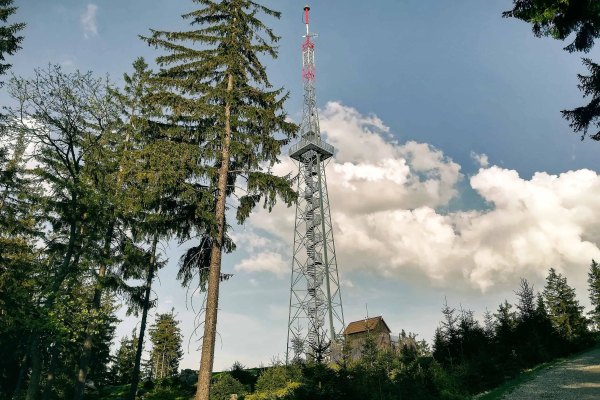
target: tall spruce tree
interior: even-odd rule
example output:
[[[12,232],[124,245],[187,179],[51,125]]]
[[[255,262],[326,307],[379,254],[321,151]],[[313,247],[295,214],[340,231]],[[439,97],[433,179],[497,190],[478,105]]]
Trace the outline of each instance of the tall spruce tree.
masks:
[[[150,358],[152,366],[152,374],[154,379],[161,379],[173,376],[178,373],[179,366],[179,362],[183,354],[181,347],[182,341],[182,337],[179,325],[179,321],[176,320],[173,311],[170,313],[157,314],[155,322],[150,328],[150,339],[152,346]]]
[[[567,52],[589,52],[592,48],[596,39],[600,38],[600,2],[593,0],[513,0],[513,9],[503,13],[503,17],[513,17],[532,24],[532,30],[536,37],[549,36],[562,41],[573,36],[573,41],[564,48]],[[590,76],[578,75],[580,82],[579,88],[586,97],[591,96],[591,101],[586,105],[570,110],[562,111],[563,117],[568,120],[575,132],[581,133],[582,141],[587,135],[590,128],[600,128],[600,66],[588,58],[584,58],[583,63],[590,71]],[[600,141],[600,131],[590,133],[590,137],[595,141]]]
[[[42,208],[36,200],[40,192],[36,187],[26,169],[27,158],[23,154],[28,143],[24,135],[19,134],[9,147],[5,163],[0,162],[0,393],[10,393],[14,390],[19,392],[26,377],[26,365],[31,358],[30,347],[31,332],[36,329],[40,321],[38,305],[40,289],[44,283],[44,255],[41,248],[35,244],[43,235],[40,223]]]
[[[4,115],[0,115],[0,361],[0,392],[9,393],[15,389],[11,384],[16,380],[16,392],[20,391],[25,375],[26,364],[29,359],[28,343],[23,343],[19,338],[28,337],[36,310],[35,301],[32,297],[40,283],[35,277],[40,267],[39,259],[41,255],[35,245],[35,240],[40,232],[37,215],[39,210],[31,200],[36,190],[30,179],[24,172],[26,161],[23,157],[28,143],[26,136],[20,131],[16,132],[6,126]],[[8,24],[8,20],[17,10],[12,0],[0,0],[0,44],[0,75],[5,75],[11,65],[6,62],[7,57],[17,52],[23,39],[19,34],[25,27],[25,23],[16,23]]]
[[[129,245],[133,255],[141,255],[142,270],[135,269],[141,263],[133,256],[126,274],[128,278],[145,280],[141,293],[141,317],[135,361],[132,372],[129,399],[134,400],[140,378],[141,360],[149,310],[155,302],[151,299],[152,283],[159,269],[164,263],[159,260],[158,243],[162,240],[167,240],[177,232],[180,222],[185,219],[185,212],[181,218],[177,204],[183,196],[178,182],[186,178],[186,171],[195,165],[184,163],[192,161],[189,157],[172,157],[178,152],[180,144],[165,139],[164,131],[168,131],[168,126],[154,121],[160,119],[160,107],[153,106],[148,100],[153,92],[153,88],[150,83],[152,72],[143,58],[139,58],[133,62],[133,74],[124,74],[125,88],[118,95],[123,108],[124,126],[124,134],[127,139],[119,172],[123,185],[119,198],[124,222],[132,236]]]
[[[533,286],[525,279],[521,277],[519,289],[515,293],[518,299],[517,307],[518,311],[518,318],[522,321],[529,320],[533,318],[535,314],[536,306],[536,301]]]
[[[495,337],[496,351],[498,353],[499,357],[510,369],[514,368],[512,364],[514,361],[514,353],[516,341],[515,334],[516,323],[517,317],[516,313],[512,310],[513,306],[506,300],[500,304],[497,311],[494,315],[495,319],[496,331]]]
[[[536,302],[536,297],[533,288],[526,279],[521,278],[519,289],[515,292],[517,296],[518,300],[516,307],[518,311],[517,322],[515,330],[515,334],[518,339],[516,342],[516,349],[519,360],[522,366],[527,367],[534,365],[544,360],[544,352],[543,345],[549,336],[552,328],[546,322],[538,312],[538,306]]]
[[[131,337],[126,336],[121,339],[119,347],[115,355],[111,371],[112,378],[114,379],[114,383],[119,385],[128,384],[131,380],[132,371],[134,369],[138,339],[136,332],[134,330]]]
[[[275,45],[279,38],[258,18],[262,14],[279,18],[279,13],[250,0],[193,0],[202,7],[182,16],[195,27],[191,30],[180,32],[152,31],[152,36],[143,38],[151,45],[163,49],[167,54],[157,58],[157,62],[162,68],[152,83],[160,90],[152,97],[155,103],[168,111],[167,121],[172,124],[171,139],[190,145],[196,152],[197,166],[190,171],[189,179],[200,184],[191,205],[197,212],[191,214],[191,223],[204,237],[199,250],[207,256],[195,258],[205,262],[198,265],[199,274],[207,283],[207,293],[202,351],[196,396],[196,400],[208,400],[213,365],[217,318],[222,251],[228,249],[226,216],[227,197],[238,197],[236,215],[238,223],[243,223],[257,204],[264,200],[264,206],[271,209],[278,195],[290,206],[296,198],[289,178],[275,176],[270,173],[270,166],[277,162],[281,147],[296,133],[297,126],[287,121],[283,106],[287,96],[282,89],[273,89],[259,56],[266,55],[274,58],[278,55]]]
[[[600,331],[600,265],[593,259],[588,274],[588,288],[590,301],[592,309],[589,313],[592,323],[596,331]]]
[[[555,268],[550,268],[543,293],[546,308],[550,319],[554,327],[564,340],[573,343],[583,338],[587,332],[587,322],[583,314],[583,308],[576,299],[575,290],[568,285],[566,277],[556,272]]]

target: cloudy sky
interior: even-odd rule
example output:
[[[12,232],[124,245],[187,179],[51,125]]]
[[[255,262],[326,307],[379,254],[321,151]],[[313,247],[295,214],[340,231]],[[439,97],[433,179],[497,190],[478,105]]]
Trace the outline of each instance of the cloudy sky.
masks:
[[[480,315],[487,308],[493,311],[504,298],[512,302],[519,277],[526,277],[540,290],[548,267],[564,272],[586,305],[586,269],[592,258],[600,258],[600,177],[597,173],[599,144],[578,139],[558,111],[582,104],[575,74],[585,72],[578,56],[562,51],[563,43],[533,37],[527,24],[501,18],[501,11],[511,8],[511,0],[461,0],[457,1],[385,0],[371,1],[331,0],[313,2],[312,27],[319,35],[317,42],[317,93],[323,133],[338,151],[327,168],[329,190],[346,322],[370,315],[383,315],[394,332],[411,331],[430,341],[440,318],[440,309],[446,298],[451,306],[473,309]],[[158,54],[137,38],[150,29],[186,29],[179,15],[193,9],[192,0],[52,0],[17,0],[19,19],[28,23],[22,50],[12,60],[14,74],[30,76],[34,68],[57,62],[69,70],[91,70],[119,82],[136,57],[145,56],[150,62]],[[248,366],[266,364],[285,351],[294,209],[280,206],[270,214],[260,211],[234,232],[239,251],[224,258],[224,271],[236,275],[222,286],[215,369],[228,368],[236,359]],[[300,49],[304,0],[271,0],[263,2],[283,12],[282,20],[267,22],[281,35],[279,60],[267,62],[273,82],[291,91],[287,112],[298,122],[301,111]],[[175,279],[177,259],[188,245],[163,243],[163,257],[170,260],[156,284],[160,313],[175,307],[185,336],[183,368],[196,368],[199,363],[196,313],[200,306],[200,296],[181,287]],[[284,156],[276,171],[283,174],[298,168]],[[128,334],[138,321],[125,318],[117,333]],[[589,55],[600,60],[598,48]],[[3,92],[0,97],[5,104],[10,101]]]

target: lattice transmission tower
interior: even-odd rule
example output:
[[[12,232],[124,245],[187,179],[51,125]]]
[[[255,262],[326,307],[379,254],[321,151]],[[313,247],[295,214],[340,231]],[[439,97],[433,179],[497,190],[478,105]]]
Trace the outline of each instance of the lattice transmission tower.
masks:
[[[309,16],[310,6],[305,6],[304,11],[304,20],[306,27],[306,33],[302,46],[302,71],[304,90],[303,116],[301,125],[299,142],[291,147],[289,155],[299,163],[298,186],[299,196],[296,209],[289,311],[286,363],[295,360],[305,360],[324,361],[340,341],[344,327],[344,321],[341,294],[332,227],[325,171],[326,161],[334,155],[334,147],[321,139],[315,91],[315,45],[312,39],[317,36],[309,31]]]

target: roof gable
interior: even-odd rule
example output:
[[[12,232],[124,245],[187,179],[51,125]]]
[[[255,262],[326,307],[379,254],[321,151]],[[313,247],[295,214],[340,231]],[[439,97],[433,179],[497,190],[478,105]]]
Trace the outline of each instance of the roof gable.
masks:
[[[344,331],[344,335],[349,335],[374,330],[380,323],[389,334],[391,331],[386,323],[383,319],[381,315],[377,317],[374,317],[352,322],[349,323]]]

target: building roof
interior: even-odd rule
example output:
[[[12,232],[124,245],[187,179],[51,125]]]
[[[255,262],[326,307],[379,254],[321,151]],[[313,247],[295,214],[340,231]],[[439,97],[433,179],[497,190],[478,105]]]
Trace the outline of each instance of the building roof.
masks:
[[[351,322],[349,323],[344,331],[344,335],[349,335],[368,331],[372,330],[376,328],[378,324],[382,323],[388,333],[391,331],[383,319],[381,315],[377,317],[374,317],[357,321]]]

